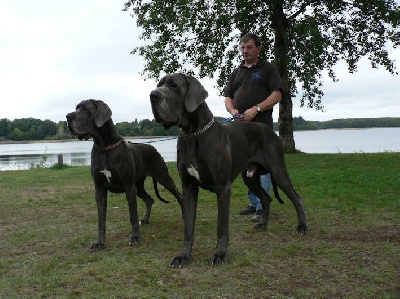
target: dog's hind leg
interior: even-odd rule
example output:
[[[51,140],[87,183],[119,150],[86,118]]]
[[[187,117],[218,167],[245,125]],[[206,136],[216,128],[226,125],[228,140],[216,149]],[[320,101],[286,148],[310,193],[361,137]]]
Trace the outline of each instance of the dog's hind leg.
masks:
[[[146,207],[146,211],[141,221],[140,222],[141,225],[144,225],[149,224],[149,220],[151,213],[153,203],[154,205],[154,200],[146,191],[144,187],[145,178],[142,178],[136,181],[137,195],[139,197],[145,202]]]
[[[289,176],[285,167],[284,167],[279,167],[280,171],[272,170],[271,176],[276,183],[279,188],[283,191],[292,202],[296,210],[297,215],[299,223],[297,227],[297,233],[308,233],[308,226],[303,206],[301,197],[297,193],[294,188],[292,184]]]
[[[242,177],[244,182],[249,189],[259,198],[261,202],[263,207],[262,219],[257,225],[256,223],[255,229],[261,231],[265,231],[268,225],[270,209],[270,205],[272,201],[272,199],[268,193],[263,189],[261,184],[260,177],[262,173],[259,168],[256,164],[250,164],[248,169],[242,172]]]

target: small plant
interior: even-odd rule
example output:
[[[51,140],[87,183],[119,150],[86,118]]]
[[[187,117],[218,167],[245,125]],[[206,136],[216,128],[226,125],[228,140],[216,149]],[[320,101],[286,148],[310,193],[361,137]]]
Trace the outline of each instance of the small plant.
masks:
[[[46,163],[48,158],[47,150],[47,146],[45,149],[45,153],[41,156],[41,159],[38,164],[31,163],[31,165],[30,169],[38,169],[45,168]]]

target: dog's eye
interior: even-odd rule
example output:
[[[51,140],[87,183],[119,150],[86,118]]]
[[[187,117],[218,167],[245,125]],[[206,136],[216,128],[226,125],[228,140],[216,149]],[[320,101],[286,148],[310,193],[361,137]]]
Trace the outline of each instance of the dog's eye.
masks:
[[[170,81],[169,84],[170,87],[173,88],[177,88],[178,87],[176,83],[174,81]]]

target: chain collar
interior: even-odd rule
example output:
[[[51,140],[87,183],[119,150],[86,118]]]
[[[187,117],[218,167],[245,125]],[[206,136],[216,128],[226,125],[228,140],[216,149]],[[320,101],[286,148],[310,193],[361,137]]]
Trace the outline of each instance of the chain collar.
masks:
[[[214,122],[214,116],[209,123],[207,123],[204,127],[197,131],[189,134],[185,134],[182,129],[180,129],[179,134],[180,138],[181,137],[187,138],[196,137],[200,135],[206,131],[211,127]]]
[[[126,140],[122,139],[120,140],[116,143],[107,147],[103,148],[98,146],[99,145],[94,144],[94,147],[98,150],[102,151],[106,151],[111,150],[117,147],[122,143],[125,143],[125,141]]]

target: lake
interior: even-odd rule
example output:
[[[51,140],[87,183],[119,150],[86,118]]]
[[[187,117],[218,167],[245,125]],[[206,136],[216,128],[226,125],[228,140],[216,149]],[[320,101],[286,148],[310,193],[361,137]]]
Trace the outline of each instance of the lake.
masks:
[[[400,152],[400,128],[372,128],[368,129],[339,129],[308,131],[295,131],[294,136],[297,149],[303,152],[310,153],[366,153],[389,152]],[[39,166],[48,167],[58,162],[58,154],[62,154],[64,163],[70,165],[77,166],[90,165],[90,156],[93,140],[86,141],[70,140],[72,141],[52,142],[22,143],[14,144],[0,144],[0,171],[9,170],[20,170],[34,168]],[[165,161],[176,161],[176,138],[129,138],[125,140],[140,143],[151,143],[161,154]]]

